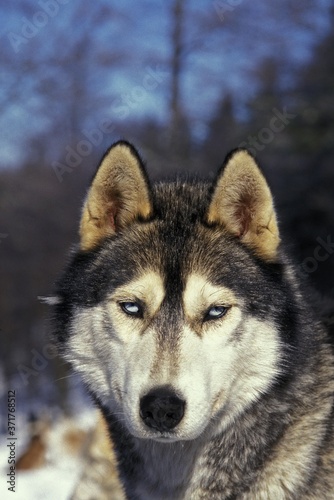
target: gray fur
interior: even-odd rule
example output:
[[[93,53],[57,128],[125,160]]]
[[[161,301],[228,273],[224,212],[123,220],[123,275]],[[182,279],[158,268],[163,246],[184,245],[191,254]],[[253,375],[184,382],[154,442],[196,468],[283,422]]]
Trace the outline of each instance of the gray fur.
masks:
[[[211,202],[213,188],[207,183],[179,182],[150,186],[152,209],[148,220],[136,220],[89,251],[76,251],[57,286],[55,308],[55,333],[62,353],[79,372],[104,416],[118,461],[118,468],[126,497],[130,500],[297,500],[329,500],[334,498],[334,430],[333,426],[334,358],[328,332],[317,317],[291,264],[280,246],[274,260],[265,259],[239,237],[217,224],[209,224],[206,217]],[[186,400],[185,416],[174,430],[165,433],[145,427],[139,415],[139,399],[152,388],[169,385]],[[198,319],[202,302],[211,300],[211,295],[227,302],[226,318],[213,322]],[[119,306],[123,297],[129,300],[129,289],[138,293],[146,308],[142,319],[133,319],[123,313]],[[199,302],[192,312],[193,300]]]

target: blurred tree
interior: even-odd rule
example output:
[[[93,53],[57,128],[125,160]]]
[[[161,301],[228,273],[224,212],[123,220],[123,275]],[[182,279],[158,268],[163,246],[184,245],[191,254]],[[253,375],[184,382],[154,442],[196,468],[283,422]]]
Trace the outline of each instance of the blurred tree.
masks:
[[[218,166],[221,165],[226,155],[233,149],[235,149],[244,138],[243,133],[245,132],[245,128],[242,123],[236,119],[232,96],[228,94],[222,99],[221,103],[217,106],[217,110],[213,117],[209,123],[207,136],[203,148],[203,165],[205,162],[207,171],[205,172],[212,176],[216,173]]]
[[[62,185],[56,180],[52,171],[44,165],[29,164],[20,170],[0,171],[0,225],[2,233],[8,236],[0,240],[0,279],[2,286],[0,297],[0,335],[1,343],[4,348],[0,350],[0,363],[4,370],[5,381],[9,385],[15,385],[22,403],[29,397],[33,403],[39,397],[51,403],[58,398],[51,390],[45,391],[48,379],[59,380],[56,389],[64,395],[66,391],[62,378],[66,376],[62,364],[58,364],[49,353],[50,340],[47,333],[48,327],[46,306],[41,304],[38,297],[50,295],[53,282],[65,263],[66,251],[76,239],[77,223],[80,203],[84,195],[89,174],[78,176],[72,173]],[[66,406],[66,396],[57,400]]]
[[[332,28],[324,39],[317,46],[310,64],[300,71],[296,85],[287,96],[296,110],[296,117],[288,128],[290,157],[286,164],[285,170],[289,172],[293,180],[290,190],[290,199],[286,206],[285,218],[291,232],[295,233],[298,243],[297,251],[302,261],[306,259],[309,263],[313,262],[315,249],[319,246],[319,241],[325,242],[324,247],[325,256],[322,262],[316,261],[313,267],[309,267],[310,277],[321,291],[334,296],[334,256],[330,246],[325,241],[333,241],[334,213],[334,99],[333,93],[334,83],[334,58],[332,49],[334,41],[333,29],[334,25],[334,6],[331,12],[331,22]]]
[[[12,117],[19,111],[25,123],[27,143],[25,146],[28,153],[25,159],[34,159],[50,161],[59,155],[59,151],[64,151],[66,145],[75,146],[80,139],[85,140],[85,132],[96,128],[97,124],[107,117],[106,106],[110,104],[114,96],[110,85],[104,85],[116,69],[120,71],[125,63],[131,62],[131,56],[120,48],[109,50],[113,45],[113,23],[120,13],[106,0],[96,3],[88,7],[80,2],[74,2],[70,5],[58,5],[57,20],[60,18],[63,22],[56,22],[50,18],[42,28],[36,28],[36,16],[39,12],[43,15],[43,8],[36,9],[36,3],[29,0],[25,2],[19,1],[15,7],[15,18],[26,20],[14,30],[10,31],[0,53],[0,60],[2,71],[3,88],[0,94],[2,113]],[[22,36],[26,25],[31,32],[30,38]],[[43,137],[48,138],[47,148],[43,143]],[[29,122],[33,115],[34,127]],[[111,143],[110,135],[105,141]],[[52,29],[47,29],[52,20]]]
[[[174,0],[171,8],[172,12],[172,25],[171,44],[172,52],[170,64],[171,68],[170,113],[169,150],[172,161],[177,162],[188,157],[189,155],[190,138],[189,133],[189,126],[183,110],[181,90],[181,84],[185,63],[185,52],[184,35],[185,13],[186,4],[185,0]]]

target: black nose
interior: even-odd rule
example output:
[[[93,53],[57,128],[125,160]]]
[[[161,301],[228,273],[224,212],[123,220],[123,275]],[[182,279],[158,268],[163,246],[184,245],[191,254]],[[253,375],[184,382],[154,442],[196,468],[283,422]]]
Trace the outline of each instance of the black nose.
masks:
[[[150,392],[141,398],[140,403],[140,416],[146,425],[151,428],[160,431],[168,431],[176,427],[182,419],[184,414],[185,402],[181,399],[171,390],[169,388],[161,387],[150,391]]]

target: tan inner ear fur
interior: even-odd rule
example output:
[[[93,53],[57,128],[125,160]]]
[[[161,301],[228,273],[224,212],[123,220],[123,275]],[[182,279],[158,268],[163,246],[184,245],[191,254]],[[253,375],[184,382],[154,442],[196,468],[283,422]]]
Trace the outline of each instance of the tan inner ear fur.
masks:
[[[99,244],[105,238],[115,233],[117,229],[123,228],[138,217],[147,218],[151,215],[152,208],[150,198],[149,189],[138,159],[130,148],[125,144],[115,144],[103,159],[90,188],[83,208],[80,226],[80,244],[83,251],[91,250]]]
[[[239,150],[234,153],[227,163],[221,175],[218,179],[209,208],[207,218],[209,223],[218,223],[222,225],[232,234],[239,237],[243,243],[253,249],[258,256],[266,260],[274,260],[277,254],[277,249],[280,241],[278,227],[271,193],[266,181],[252,156],[246,150]]]

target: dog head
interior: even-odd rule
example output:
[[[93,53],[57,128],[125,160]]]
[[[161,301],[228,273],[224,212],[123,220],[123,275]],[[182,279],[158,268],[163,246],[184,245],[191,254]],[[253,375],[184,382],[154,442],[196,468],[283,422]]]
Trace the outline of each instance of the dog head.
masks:
[[[56,312],[57,334],[65,356],[82,376],[90,391],[135,437],[166,441],[195,439],[216,422],[226,425],[264,394],[282,373],[282,332],[291,319],[288,309],[289,294],[283,281],[278,249],[280,241],[271,192],[253,157],[245,150],[236,150],[227,159],[213,184],[199,182],[150,184],[141,160],[135,149],[125,141],[113,145],[103,159],[91,184],[83,209],[80,227],[80,246],[58,284]]]

